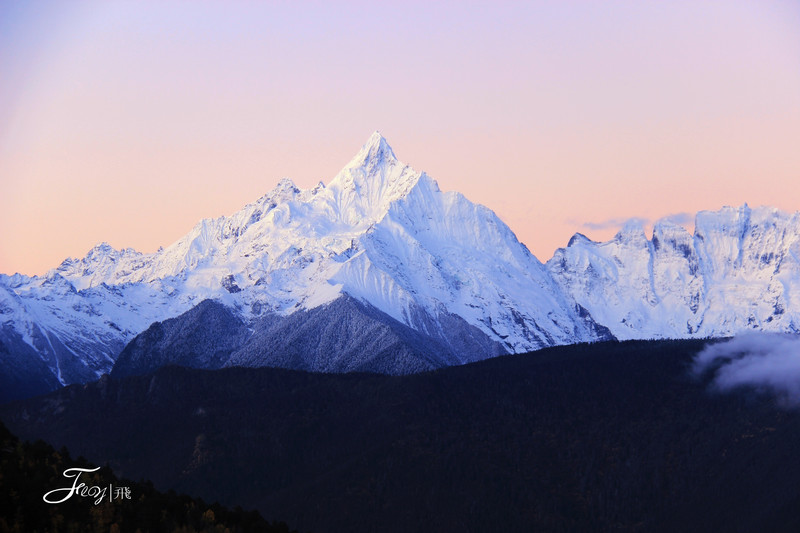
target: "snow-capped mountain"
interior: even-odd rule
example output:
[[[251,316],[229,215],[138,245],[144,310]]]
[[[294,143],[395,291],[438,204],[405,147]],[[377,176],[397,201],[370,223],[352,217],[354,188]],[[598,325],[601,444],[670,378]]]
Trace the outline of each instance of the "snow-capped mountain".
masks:
[[[726,207],[716,212],[703,211],[697,214],[694,235],[667,220],[655,222],[652,238],[648,240],[640,223],[630,222],[609,242],[594,242],[579,234],[574,235],[567,247],[557,250],[547,267],[567,295],[590,313],[597,322],[607,327],[619,339],[650,338],[719,337],[750,329],[785,332],[800,332],[800,213],[788,214],[766,207],[752,209],[745,205],[739,208]]]
[[[81,259],[69,259],[43,277],[0,276],[0,305],[5,335],[34,349],[61,383],[85,381],[109,371],[122,347],[151,324],[184,313],[208,298],[231,309],[245,323],[254,324],[264,316],[286,317],[299,311],[315,309],[345,296],[372,307],[398,323],[451,348],[450,358],[431,365],[468,362],[505,352],[519,352],[547,346],[595,339],[604,333],[585,312],[569,302],[546,269],[493,212],[455,192],[442,192],[432,178],[400,162],[384,139],[377,131],[329,184],[302,191],[286,178],[269,193],[231,216],[200,221],[185,237],[153,254],[114,249],[102,243]]]
[[[602,244],[577,234],[543,266],[492,211],[455,192],[442,192],[432,178],[400,162],[377,131],[331,182],[303,191],[285,178],[272,191],[230,216],[202,221],[176,243],[149,255],[99,244],[82,259],[68,259],[42,277],[0,275],[0,364],[4,368],[1,389],[40,392],[61,384],[90,381],[114,368],[115,375],[139,374],[169,363],[210,368],[225,366],[276,366],[325,371],[413,372],[548,346],[603,339],[724,336],[746,329],[800,332],[800,214],[789,215],[770,208],[731,208],[697,214],[694,235],[667,220],[658,221],[649,240],[640,224],[630,223],[611,240]]]

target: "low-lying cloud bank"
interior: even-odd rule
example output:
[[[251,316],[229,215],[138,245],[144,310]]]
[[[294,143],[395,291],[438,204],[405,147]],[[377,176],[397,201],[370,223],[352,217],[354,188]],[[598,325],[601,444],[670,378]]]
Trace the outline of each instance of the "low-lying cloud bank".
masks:
[[[800,406],[800,336],[787,334],[749,333],[737,336],[729,340],[707,345],[696,357],[694,364],[694,371],[697,376],[713,373],[713,386],[720,391],[726,391],[741,387],[749,387],[776,395],[781,404],[796,407]]]

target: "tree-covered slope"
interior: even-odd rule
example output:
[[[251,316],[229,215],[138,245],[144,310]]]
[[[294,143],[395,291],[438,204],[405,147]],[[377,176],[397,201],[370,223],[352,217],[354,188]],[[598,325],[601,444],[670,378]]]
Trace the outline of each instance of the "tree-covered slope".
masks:
[[[289,533],[289,528],[283,523],[267,523],[256,511],[233,510],[171,491],[164,493],[155,490],[150,482],[124,480],[115,476],[108,467],[96,467],[83,458],[73,459],[64,447],[59,451],[41,441],[21,442],[0,422],[0,532],[136,532],[214,532],[223,533],[238,532]],[[72,496],[60,503],[48,504],[42,498],[50,491],[72,486],[73,478],[64,477],[64,470],[78,468],[94,471],[79,474],[79,481],[89,486],[113,488],[99,503],[94,504],[94,497]],[[51,494],[50,500],[58,501],[65,497],[64,491]],[[129,489],[129,498],[116,494],[116,488]]]
[[[780,408],[771,397],[745,390],[723,395],[709,391],[708,382],[691,377],[690,365],[705,341],[633,341],[557,347],[526,355],[505,356],[478,363],[407,376],[313,374],[288,370],[231,368],[213,371],[168,367],[150,375],[69,387],[48,396],[1,407],[0,418],[25,438],[40,437],[110,466],[123,476],[151,478],[158,488],[170,488],[231,505],[259,509],[264,515],[313,531],[798,531],[800,527],[800,463],[794,459],[800,442],[800,413]]]

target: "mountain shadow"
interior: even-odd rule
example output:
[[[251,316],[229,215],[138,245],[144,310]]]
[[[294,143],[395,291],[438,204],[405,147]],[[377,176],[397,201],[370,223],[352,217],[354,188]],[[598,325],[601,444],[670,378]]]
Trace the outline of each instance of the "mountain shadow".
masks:
[[[322,372],[369,372],[398,375],[419,372],[505,354],[502,346],[456,315],[441,314],[438,321],[428,320],[430,335],[410,328],[372,306],[348,296],[343,296],[329,303],[309,310],[301,310],[287,316],[268,314],[248,324],[238,317],[234,310],[218,302],[207,300],[178,317],[155,323],[128,344],[117,359],[111,375],[117,377],[147,374],[167,365],[209,369],[237,366],[254,367],[275,367]],[[435,324],[445,323],[447,329],[437,330]]]
[[[31,397],[61,388],[61,384],[48,366],[34,349],[22,340],[21,336],[12,328],[4,325],[0,329],[0,374],[0,403]]]

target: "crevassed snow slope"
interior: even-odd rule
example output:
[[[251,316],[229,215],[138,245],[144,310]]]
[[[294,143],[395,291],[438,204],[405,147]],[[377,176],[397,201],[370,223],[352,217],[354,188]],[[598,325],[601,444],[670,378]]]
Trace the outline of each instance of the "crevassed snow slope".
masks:
[[[745,330],[800,332],[800,213],[789,214],[770,207],[751,208],[746,205],[738,208],[726,207],[716,212],[704,211],[697,214],[694,235],[667,220],[656,222],[651,240],[647,239],[642,226],[632,222],[608,242],[593,242],[579,234],[573,237],[567,247],[557,250],[547,267],[570,298],[587,310],[597,322],[607,327],[619,339],[727,336]]]

